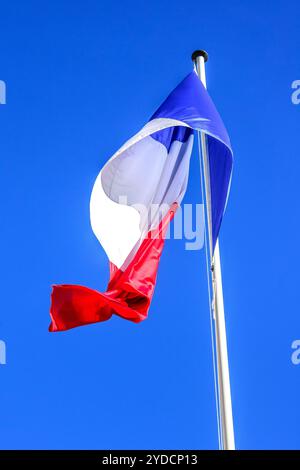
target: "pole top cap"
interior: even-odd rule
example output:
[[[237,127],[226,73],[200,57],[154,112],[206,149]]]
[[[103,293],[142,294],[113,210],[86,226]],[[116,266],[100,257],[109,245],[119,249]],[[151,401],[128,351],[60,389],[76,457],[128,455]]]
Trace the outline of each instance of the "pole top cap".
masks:
[[[204,58],[204,62],[207,62],[208,58],[208,53],[206,51],[202,50],[197,50],[193,52],[191,57],[193,62],[195,62],[197,58],[198,57],[202,57]]]

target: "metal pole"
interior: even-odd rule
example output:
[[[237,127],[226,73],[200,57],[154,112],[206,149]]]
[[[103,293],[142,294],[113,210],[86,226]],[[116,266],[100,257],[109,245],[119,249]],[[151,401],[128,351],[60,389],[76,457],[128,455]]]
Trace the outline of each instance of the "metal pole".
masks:
[[[235,450],[235,445],[233,421],[231,395],[228,358],[224,306],[219,244],[218,239],[213,252],[212,239],[211,200],[209,165],[209,157],[208,153],[205,133],[200,132],[202,163],[205,184],[206,214],[208,229],[211,269],[211,279],[213,294],[213,305],[212,305],[214,321],[217,363],[218,389],[223,450]],[[197,73],[206,89],[205,63],[208,59],[208,55],[205,51],[199,50],[192,53],[192,59],[196,66]]]

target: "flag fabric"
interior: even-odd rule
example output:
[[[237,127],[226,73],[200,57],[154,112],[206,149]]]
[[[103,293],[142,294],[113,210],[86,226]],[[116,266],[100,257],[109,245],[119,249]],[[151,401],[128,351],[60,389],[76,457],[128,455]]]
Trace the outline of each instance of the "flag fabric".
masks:
[[[83,325],[107,320],[114,314],[134,322],[139,322],[147,317],[155,286],[158,266],[164,243],[164,238],[168,225],[184,196],[187,186],[190,160],[194,138],[194,130],[203,131],[207,136],[211,201],[212,239],[215,246],[227,200],[232,172],[232,152],[228,135],[221,119],[210,97],[194,70],[175,88],[144,127],[118,150],[103,167],[96,180],[92,191],[90,203],[90,216],[92,229],[108,256],[110,268],[110,275],[107,291],[103,293],[78,285],[53,285],[50,313],[51,318],[50,331],[60,331]]]

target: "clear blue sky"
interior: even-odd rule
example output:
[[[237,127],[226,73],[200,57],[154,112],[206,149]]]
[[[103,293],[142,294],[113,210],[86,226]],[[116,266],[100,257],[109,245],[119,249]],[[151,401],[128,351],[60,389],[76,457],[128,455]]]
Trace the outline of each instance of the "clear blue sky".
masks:
[[[297,236],[299,229],[299,137],[300,107],[291,103],[291,82],[300,78],[299,48],[300,44],[299,1],[201,1],[58,1],[13,1],[0,3],[0,79],[7,83],[7,105],[0,106],[1,202],[1,289],[0,338],[7,343],[7,365],[0,367],[0,448],[124,448],[217,448],[217,440],[204,253],[184,250],[184,241],[168,240],[162,257],[156,290],[148,320],[136,326],[119,318],[59,334],[48,334],[50,285],[54,283],[77,283],[105,291],[108,275],[107,257],[92,233],[89,222],[89,199],[93,182],[104,162],[146,122],[171,89],[191,70],[190,52],[203,47],[211,54],[207,67],[208,87],[229,131],[236,157],[230,201],[221,232],[221,244],[236,441],[238,448],[300,448],[299,421],[300,366],[291,364],[291,341],[300,338],[300,310],[298,306],[300,249]],[[197,155],[194,151],[186,202],[200,202]]]

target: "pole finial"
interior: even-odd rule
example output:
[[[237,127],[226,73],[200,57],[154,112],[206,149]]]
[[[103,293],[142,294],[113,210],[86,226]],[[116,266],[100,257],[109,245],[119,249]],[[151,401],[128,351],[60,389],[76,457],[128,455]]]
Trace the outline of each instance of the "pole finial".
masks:
[[[208,58],[208,53],[206,51],[202,50],[195,50],[192,54],[191,58],[194,63],[198,56],[199,57],[203,57],[205,62],[207,62]]]

